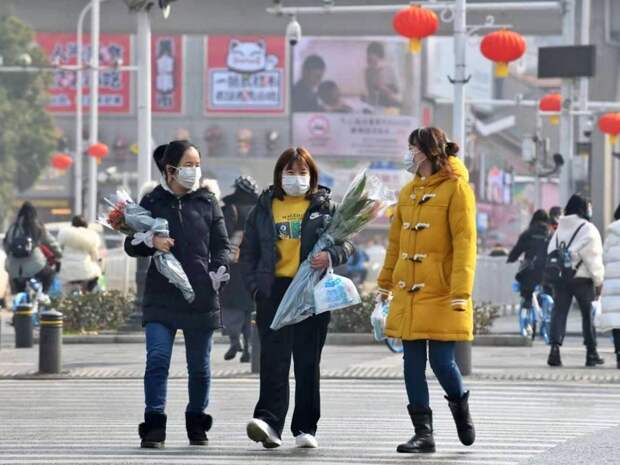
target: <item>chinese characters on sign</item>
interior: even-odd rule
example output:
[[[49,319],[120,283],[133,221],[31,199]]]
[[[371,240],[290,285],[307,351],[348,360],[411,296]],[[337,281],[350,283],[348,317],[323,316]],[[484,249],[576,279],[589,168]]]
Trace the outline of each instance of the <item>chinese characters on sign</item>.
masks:
[[[99,110],[103,113],[128,113],[131,108],[130,76],[128,72],[122,72],[112,69],[99,72]],[[62,65],[76,65],[77,52],[76,35],[72,33],[37,33],[36,40],[51,63]],[[76,106],[76,72],[68,70],[56,70],[53,74],[53,81],[49,89],[51,100],[47,110],[53,112],[75,112]],[[131,63],[130,40],[129,35],[102,34],[100,41],[100,66],[112,66]],[[83,107],[87,112],[89,104],[89,72],[83,72]],[[85,37],[82,62],[87,64],[90,59],[90,49],[89,38]]]
[[[257,113],[280,114],[285,113],[285,43],[283,37],[229,36],[215,36],[207,38],[207,61],[205,98],[206,96],[206,113],[235,113],[248,114]]]
[[[152,109],[154,112],[169,113],[181,113],[183,108],[183,39],[181,35],[165,36],[154,35],[152,39]]]

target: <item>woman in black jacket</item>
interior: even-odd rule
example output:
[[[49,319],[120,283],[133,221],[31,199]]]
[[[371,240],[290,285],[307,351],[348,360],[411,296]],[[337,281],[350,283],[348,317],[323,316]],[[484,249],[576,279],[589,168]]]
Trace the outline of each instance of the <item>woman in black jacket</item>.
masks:
[[[321,233],[326,227],[335,209],[328,189],[318,186],[318,170],[315,162],[307,150],[298,147],[286,149],[275,165],[273,185],[261,195],[246,223],[245,235],[241,247],[240,261],[245,282],[257,306],[256,320],[261,343],[260,378],[260,396],[252,419],[247,426],[248,437],[269,449],[281,445],[281,436],[289,402],[289,375],[291,356],[293,356],[296,383],[295,392],[295,407],[291,428],[298,447],[318,448],[315,436],[320,415],[320,360],[330,318],[329,312],[311,317],[299,323],[274,331],[269,328],[282,299],[301,263],[308,257]],[[331,261],[334,267],[346,262],[354,247],[347,241],[327,249],[312,257],[312,268],[325,270]]]
[[[179,260],[196,294],[195,302],[187,303],[178,289],[159,273],[152,261],[147,274],[143,302],[143,324],[146,333],[147,357],[144,381],[145,395],[145,421],[139,427],[142,447],[157,448],[164,446],[167,418],[165,412],[167,377],[175,335],[179,328],[184,332],[189,379],[189,403],[186,409],[186,429],[191,445],[207,445],[206,433],[212,424],[212,418],[204,412],[207,407],[210,382],[210,354],[213,330],[221,326],[218,292],[221,281],[215,271],[227,266],[230,249],[222,211],[213,195],[198,187],[201,175],[200,166],[200,154],[195,146],[186,141],[174,141],[167,145],[162,163],[164,170],[161,184],[143,198],[140,204],[154,216],[168,220],[170,237],[153,236],[151,248],[145,244],[131,245],[131,237],[125,240],[125,250],[131,257],[152,256],[156,251],[171,252]]]
[[[547,248],[550,236],[549,216],[546,211],[541,209],[536,211],[533,215],[528,229],[521,234],[516,244],[510,253],[507,262],[512,263],[516,262],[524,254],[524,261],[519,272],[517,274],[516,278],[520,285],[520,289],[522,300],[522,308],[531,308],[533,293],[537,286],[541,285],[543,281],[543,275],[546,262],[547,252]]]

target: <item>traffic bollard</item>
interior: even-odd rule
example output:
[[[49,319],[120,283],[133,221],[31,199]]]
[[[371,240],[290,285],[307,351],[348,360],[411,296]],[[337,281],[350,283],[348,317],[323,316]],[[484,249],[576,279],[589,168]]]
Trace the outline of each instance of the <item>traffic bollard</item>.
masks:
[[[63,323],[63,314],[51,308],[50,310],[40,313],[39,361],[39,373],[56,374],[62,372],[62,345]]]
[[[18,306],[15,311],[14,318],[15,340],[15,348],[30,348],[34,346],[33,329],[33,323],[32,319],[33,315],[33,310],[31,304],[24,304]]]
[[[455,359],[458,367],[460,371],[463,376],[467,376],[471,375],[472,371],[472,359],[471,352],[472,342],[456,342],[455,347]]]
[[[256,323],[255,313],[254,312],[251,324],[251,373],[259,373],[260,369],[260,340]]]

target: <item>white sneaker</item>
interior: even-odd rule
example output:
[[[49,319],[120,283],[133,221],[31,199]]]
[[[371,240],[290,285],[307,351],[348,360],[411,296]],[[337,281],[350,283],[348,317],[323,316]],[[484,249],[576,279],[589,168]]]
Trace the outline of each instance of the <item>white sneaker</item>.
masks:
[[[311,434],[302,433],[295,437],[296,445],[299,448],[318,448],[319,446],[317,439]]]
[[[273,428],[269,424],[262,420],[254,418],[247,425],[246,429],[248,437],[255,442],[261,442],[265,448],[278,448],[281,444],[281,440]]]

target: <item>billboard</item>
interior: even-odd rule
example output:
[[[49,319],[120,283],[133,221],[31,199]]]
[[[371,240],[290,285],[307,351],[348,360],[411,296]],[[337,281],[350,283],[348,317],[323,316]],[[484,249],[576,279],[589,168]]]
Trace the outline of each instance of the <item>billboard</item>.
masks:
[[[183,112],[183,86],[184,48],[184,44],[183,37],[179,35],[153,35],[152,40],[152,55],[151,59],[152,71],[152,111],[158,113],[175,114],[179,114]]]
[[[285,38],[280,36],[227,36],[210,36],[206,38],[205,109],[205,113],[234,114],[266,114],[277,115],[286,113],[286,55]]]
[[[111,69],[99,72],[99,111],[103,113],[129,113],[131,109],[131,81],[129,72]],[[60,65],[75,65],[77,54],[76,33],[36,33],[36,41],[51,62]],[[53,73],[53,81],[49,89],[51,100],[47,108],[49,112],[67,113],[76,112],[76,71],[56,70]],[[120,61],[124,64],[129,64],[131,60],[131,43],[129,35],[115,34],[100,34],[100,62],[102,66],[113,66]],[[83,109],[88,112],[89,98],[89,72],[83,72]],[[86,64],[90,59],[90,37],[85,34],[82,61]]]
[[[417,124],[417,119],[413,117],[414,88],[421,84],[414,81],[414,65],[405,41],[395,38],[305,37],[295,48],[291,109],[293,113],[293,131],[295,144],[305,146],[315,155],[387,159],[400,159],[407,147],[407,137]]]

